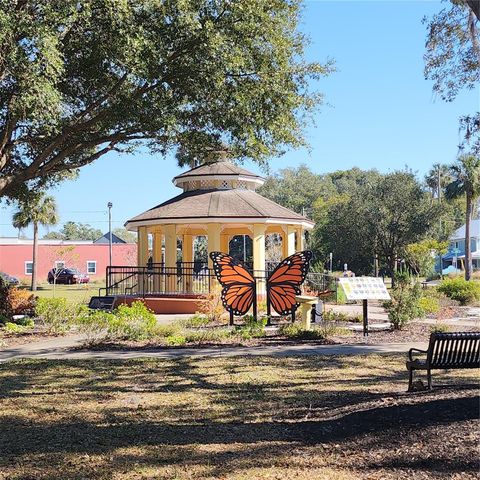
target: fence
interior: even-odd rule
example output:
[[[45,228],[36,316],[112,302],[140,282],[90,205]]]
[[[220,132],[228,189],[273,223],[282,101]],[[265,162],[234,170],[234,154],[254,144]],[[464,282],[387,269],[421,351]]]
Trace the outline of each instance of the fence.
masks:
[[[176,267],[167,267],[163,264],[150,264],[146,266],[115,266],[107,267],[106,276],[106,295],[131,295],[140,296],[171,295],[203,295],[208,294],[216,283],[214,273],[207,265],[196,262],[178,262]],[[305,287],[314,292],[320,292],[331,290],[336,299],[337,285],[337,278],[320,273],[310,272],[305,281]],[[257,292],[262,293],[267,279],[274,267],[268,265],[266,270],[251,272],[257,280]]]

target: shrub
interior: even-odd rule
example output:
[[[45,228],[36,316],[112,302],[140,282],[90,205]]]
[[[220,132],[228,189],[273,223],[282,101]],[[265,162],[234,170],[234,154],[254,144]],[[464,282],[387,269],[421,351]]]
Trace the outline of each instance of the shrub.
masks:
[[[8,288],[7,300],[10,311],[12,315],[20,315],[33,313],[35,308],[36,300],[35,296],[29,291],[24,289],[20,289],[15,287]]]
[[[26,316],[21,316],[18,318],[13,318],[11,322],[17,325],[24,326],[22,327],[33,328],[34,326],[34,320]]]
[[[335,311],[331,310],[324,311],[323,317],[324,321],[331,322],[348,322],[361,323],[363,320],[362,316],[358,315],[350,315],[344,312]]]
[[[265,327],[267,323],[267,317],[259,317],[258,316],[256,320],[253,315],[244,315],[243,319],[245,323],[243,326],[236,326],[236,333],[240,334],[241,338],[248,339],[255,337],[261,337],[265,335]]]
[[[401,329],[411,320],[423,316],[423,312],[419,305],[419,301],[421,297],[421,289],[418,282],[412,283],[409,276],[403,273],[396,276],[396,286],[391,292],[391,300],[383,304],[386,309],[390,320],[394,329]]]
[[[198,313],[196,313],[196,314],[192,316],[185,319],[180,320],[178,323],[180,323],[183,327],[188,328],[198,328],[206,326],[211,323],[211,320],[205,315]]]
[[[116,318],[114,313],[101,310],[90,310],[83,316],[77,318],[77,329],[86,336],[85,344],[92,345],[100,343],[116,338]]]
[[[436,298],[428,296],[422,296],[418,301],[418,305],[421,310],[427,315],[432,315],[437,314],[440,310],[441,306],[439,300]]]
[[[205,298],[199,301],[199,314],[203,314],[208,320],[208,323],[218,322],[221,321],[221,317],[226,312],[221,299],[221,286],[216,286]]]
[[[3,325],[10,321],[10,318],[4,314],[2,313],[0,313],[0,325]]]
[[[431,326],[430,331],[430,333],[445,333],[450,331],[450,326],[446,324],[442,323],[438,323],[436,324]]]
[[[28,327],[16,324],[17,323],[10,322],[6,322],[4,328],[5,332],[11,334],[15,334],[24,333],[27,329],[28,331]]]
[[[307,340],[324,339],[325,337],[323,333],[320,329],[314,328],[316,329],[307,330],[303,329],[301,324],[294,322],[296,323],[290,324],[286,324],[282,325],[279,329],[279,334],[283,335],[289,338]]]
[[[120,305],[114,312],[115,319],[112,319],[111,326],[112,334],[120,338],[124,338],[132,340],[139,340],[151,338],[155,335],[156,331],[157,323],[155,316],[142,301],[136,301],[129,306],[125,304]]]
[[[199,331],[187,332],[184,334],[187,343],[194,343],[201,344],[215,342],[220,341],[227,338],[231,336],[231,331],[220,328],[212,328],[203,330]]]
[[[185,336],[178,334],[176,335],[172,335],[168,337],[166,337],[166,342],[168,345],[175,346],[181,346],[185,345],[187,341]]]
[[[125,305],[120,305],[114,312],[109,312],[98,310],[91,310],[87,309],[77,316],[75,321],[80,331],[86,335],[86,343],[91,345],[101,343],[106,341],[123,340],[142,340],[151,338],[155,336],[168,336],[177,331],[179,327],[161,326],[157,325],[156,319],[153,313],[147,308],[143,302],[133,302],[131,306]]]
[[[176,323],[172,323],[167,325],[159,325],[157,324],[153,331],[154,336],[157,337],[167,337],[175,335],[180,333],[182,330],[180,322]]]
[[[73,324],[77,322],[77,317],[82,317],[85,313],[86,307],[83,305],[79,305],[68,302],[66,298],[60,297],[55,298],[39,298],[36,304],[35,311],[36,315],[46,328],[49,333],[63,333],[69,329]]]
[[[445,279],[438,287],[438,291],[444,294],[451,299],[459,301],[461,305],[465,305],[480,300],[480,282],[474,281],[467,281],[462,278]]]

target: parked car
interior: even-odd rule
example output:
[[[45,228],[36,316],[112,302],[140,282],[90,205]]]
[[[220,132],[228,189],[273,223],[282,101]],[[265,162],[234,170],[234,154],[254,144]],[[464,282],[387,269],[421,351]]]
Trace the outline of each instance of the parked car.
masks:
[[[48,283],[53,284],[55,280],[55,284],[73,284],[88,283],[90,279],[89,276],[83,273],[76,269],[70,268],[64,268],[58,269],[54,268],[48,272]]]
[[[14,286],[19,285],[20,282],[19,282],[18,278],[15,277],[8,274],[4,272],[0,272],[0,276],[4,281],[7,284],[11,286]]]

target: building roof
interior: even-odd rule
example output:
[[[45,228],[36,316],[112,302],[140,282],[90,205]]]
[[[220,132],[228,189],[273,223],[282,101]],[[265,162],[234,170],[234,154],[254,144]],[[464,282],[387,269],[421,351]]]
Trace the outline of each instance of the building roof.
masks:
[[[101,237],[94,241],[93,243],[98,244],[109,244],[109,236],[110,232],[107,232]],[[113,233],[111,234],[112,238],[112,243],[121,244],[128,243]]]
[[[182,220],[194,222],[199,221],[230,221],[246,219],[252,222],[256,220],[260,221],[273,220],[291,222],[295,224],[302,224],[307,228],[313,227],[314,223],[301,215],[275,203],[251,190],[243,189],[215,190],[197,190],[185,192],[129,220],[126,224],[128,229],[142,224],[157,223],[171,223]]]
[[[470,237],[476,237],[480,238],[480,219],[475,219],[471,221],[470,233]],[[464,225],[459,228],[450,236],[450,240],[464,240],[466,236],[465,233],[465,225]]]

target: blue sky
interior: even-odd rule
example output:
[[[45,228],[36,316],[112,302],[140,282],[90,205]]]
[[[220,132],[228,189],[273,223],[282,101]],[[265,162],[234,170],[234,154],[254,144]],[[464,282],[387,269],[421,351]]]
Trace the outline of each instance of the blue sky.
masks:
[[[384,172],[403,168],[407,165],[422,175],[436,162],[450,163],[455,159],[459,140],[458,117],[476,111],[480,103],[480,90],[462,92],[453,103],[446,103],[432,93],[432,83],[423,78],[423,56],[426,31],[421,22],[424,15],[430,16],[443,7],[438,1],[306,1],[301,29],[312,39],[307,51],[307,59],[322,61],[331,58],[335,59],[337,71],[317,85],[325,96],[326,103],[316,117],[316,125],[308,129],[307,135],[311,149],[287,152],[282,158],[271,158],[270,167],[272,171],[305,163],[318,173],[357,166],[363,169],[374,168]],[[76,181],[66,182],[50,192],[57,200],[62,224],[69,220],[88,223],[104,231],[108,230],[106,203],[113,201],[113,227],[122,226],[127,219],[179,193],[170,180],[180,172],[173,157],[164,158],[143,152],[128,156],[112,154],[83,169]],[[10,224],[12,209],[1,206],[0,236],[14,236],[18,233]],[[259,172],[255,165],[245,164],[246,168]]]

